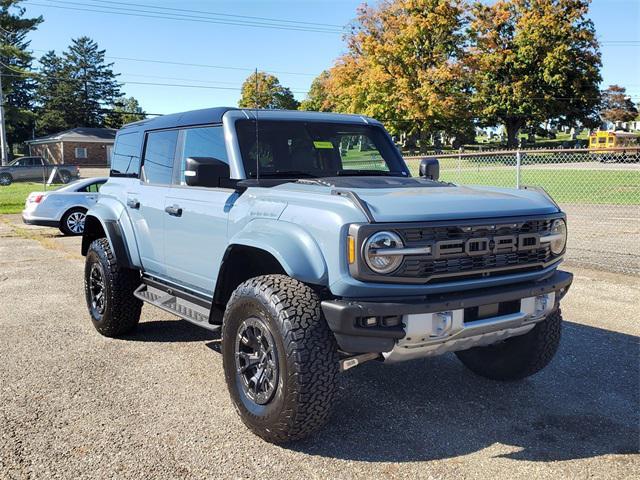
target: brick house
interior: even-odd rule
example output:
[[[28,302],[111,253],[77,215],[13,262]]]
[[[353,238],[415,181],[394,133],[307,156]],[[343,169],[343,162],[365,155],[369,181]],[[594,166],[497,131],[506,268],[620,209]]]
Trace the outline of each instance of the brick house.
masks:
[[[73,129],[31,140],[26,142],[29,146],[29,154],[33,156],[42,156],[51,163],[91,166],[110,166],[111,153],[116,133],[116,129],[104,128],[91,128],[79,127]]]

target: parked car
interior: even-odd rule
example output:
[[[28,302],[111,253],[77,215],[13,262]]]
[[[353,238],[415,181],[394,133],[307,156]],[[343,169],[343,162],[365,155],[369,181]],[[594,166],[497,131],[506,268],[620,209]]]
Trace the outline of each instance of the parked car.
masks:
[[[222,364],[231,399],[247,427],[272,443],[301,439],[321,427],[327,420],[337,393],[337,374],[367,361],[391,363],[453,352],[474,373],[493,380],[514,381],[535,374],[549,363],[558,349],[562,320],[559,304],[572,282],[572,274],[558,270],[566,249],[566,216],[544,190],[460,186],[440,181],[438,160],[422,159],[419,178],[413,177],[382,124],[369,117],[311,112],[267,111],[215,108],[145,120],[125,126],[117,133],[110,177],[102,188],[100,198],[87,214],[81,250],[85,256],[85,296],[92,324],[101,335],[122,337],[137,326],[144,301],[205,328],[222,331]],[[405,382],[421,381],[419,372]],[[470,419],[478,410],[470,407]]]
[[[33,192],[28,196],[22,215],[25,224],[56,227],[66,235],[81,235],[84,230],[86,211],[96,203],[101,186],[107,181],[107,177],[78,180],[56,190],[44,192]]]
[[[65,184],[74,179],[78,178],[80,174],[78,166],[50,164],[45,158],[34,156],[22,157],[14,160],[5,166],[0,166],[0,186],[7,186],[16,181],[46,181],[49,177],[53,168],[57,167],[57,172],[56,179],[60,182]]]

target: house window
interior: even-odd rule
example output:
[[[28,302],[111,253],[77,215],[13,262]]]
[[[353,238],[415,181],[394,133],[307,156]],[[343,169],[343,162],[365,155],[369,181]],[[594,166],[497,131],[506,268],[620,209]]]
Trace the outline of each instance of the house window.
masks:
[[[87,148],[85,147],[76,147],[75,150],[75,158],[78,159],[86,159],[87,157]]]

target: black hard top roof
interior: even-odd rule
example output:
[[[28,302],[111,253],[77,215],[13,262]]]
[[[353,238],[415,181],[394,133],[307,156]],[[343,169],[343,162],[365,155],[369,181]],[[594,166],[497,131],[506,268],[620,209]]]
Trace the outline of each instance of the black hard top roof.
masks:
[[[122,129],[136,129],[150,130],[221,123],[225,113],[232,110],[246,112],[247,118],[251,118],[256,114],[256,110],[227,107],[217,107],[159,116],[124,125]],[[356,123],[380,123],[371,118],[355,114],[342,114],[323,112],[276,110],[259,110],[260,118],[282,120],[315,120]]]
[[[196,125],[218,123],[222,123],[222,116],[228,111],[237,109],[230,107],[216,107],[172,114],[164,115],[135,122],[123,126],[122,129],[142,127],[146,130],[168,128],[192,125]]]

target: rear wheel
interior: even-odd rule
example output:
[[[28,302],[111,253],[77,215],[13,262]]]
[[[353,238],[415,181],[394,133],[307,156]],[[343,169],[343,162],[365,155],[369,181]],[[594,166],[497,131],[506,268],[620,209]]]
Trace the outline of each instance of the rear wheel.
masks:
[[[0,175],[0,185],[3,186],[9,186],[13,181],[13,179],[11,175],[7,173],[3,173],[1,174]]]
[[[301,439],[316,431],[327,422],[336,393],[336,379],[339,369],[336,342],[321,313],[319,298],[310,287],[284,275],[267,275],[248,280],[237,288],[228,302],[223,321],[222,346],[225,377],[232,400],[242,420],[248,428],[267,441],[278,443]]]
[[[86,210],[82,208],[74,208],[66,212],[61,219],[59,228],[64,235],[81,235],[84,231],[86,215]]]
[[[71,177],[69,172],[63,170],[58,173],[61,183],[66,184],[70,182]]]
[[[118,265],[107,238],[101,238],[92,242],[87,253],[85,267],[85,295],[92,322],[97,331],[106,337],[116,337],[129,332],[135,328],[139,321],[142,306],[142,302],[133,295],[134,290],[140,285],[140,275],[138,271],[124,268]]]
[[[523,379],[536,373],[548,365],[554,356],[558,348],[561,335],[562,318],[560,309],[556,309],[544,320],[536,324],[533,329],[523,335],[512,337],[497,344],[456,352],[457,356],[465,366],[478,375],[495,380],[510,381]]]

